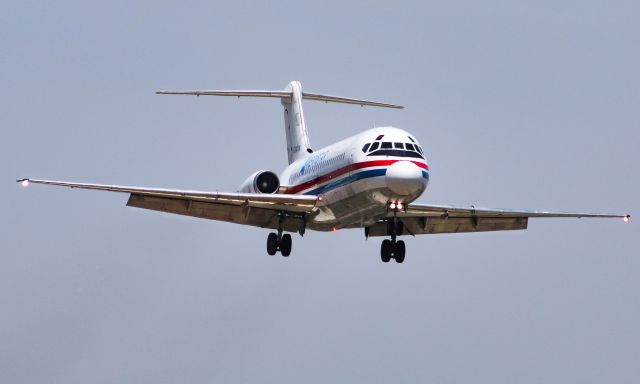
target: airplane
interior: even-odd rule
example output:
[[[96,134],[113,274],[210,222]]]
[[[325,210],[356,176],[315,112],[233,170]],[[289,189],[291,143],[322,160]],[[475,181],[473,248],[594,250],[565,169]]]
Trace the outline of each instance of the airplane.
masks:
[[[181,190],[83,183],[25,178],[16,181],[26,187],[32,183],[125,193],[129,194],[127,206],[272,229],[267,238],[267,253],[272,256],[279,252],[287,258],[292,249],[292,232],[303,236],[307,229],[324,232],[356,228],[364,230],[365,237],[387,237],[381,242],[380,259],[387,264],[392,258],[398,263],[405,261],[406,245],[397,237],[411,235],[516,230],[527,230],[529,218],[622,218],[626,223],[631,217],[627,214],[561,212],[497,209],[413,203],[427,188],[431,171],[426,159],[425,151],[415,135],[395,127],[380,127],[370,129],[318,150],[312,150],[302,107],[302,100],[310,100],[399,109],[403,106],[359,99],[303,92],[299,81],[291,81],[284,90],[274,91],[250,90],[158,91],[156,94],[279,98],[283,107],[288,159],[289,164],[280,175],[268,170],[259,170],[250,175],[235,192]]]

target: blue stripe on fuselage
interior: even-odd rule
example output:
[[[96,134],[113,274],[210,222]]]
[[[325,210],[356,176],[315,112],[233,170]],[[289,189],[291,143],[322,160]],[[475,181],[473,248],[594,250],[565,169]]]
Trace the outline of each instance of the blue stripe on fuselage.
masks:
[[[304,194],[309,195],[316,195],[320,194],[325,193],[331,190],[362,179],[374,177],[383,176],[386,174],[386,168],[381,168],[379,169],[373,169],[360,172],[352,174],[339,180],[334,181],[320,187],[304,193]]]

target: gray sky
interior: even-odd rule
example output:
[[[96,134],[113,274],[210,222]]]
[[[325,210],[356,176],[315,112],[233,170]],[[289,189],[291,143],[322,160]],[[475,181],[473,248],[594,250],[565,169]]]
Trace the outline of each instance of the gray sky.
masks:
[[[154,90],[168,88],[281,88],[294,78],[310,91],[398,103],[408,107],[400,111],[306,102],[305,112],[313,146],[317,148],[376,125],[393,125],[409,130],[423,142],[432,171],[431,183],[421,202],[515,208],[626,212],[639,214],[640,7],[636,1],[585,1],[368,3],[364,2],[251,4],[242,2],[53,2],[7,1],[0,3],[0,193],[0,382],[7,383],[404,382],[479,383],[636,383],[640,381],[640,273],[638,220],[531,220],[528,231],[407,238],[407,261],[402,265],[381,263],[378,238],[365,241],[361,230],[295,236],[291,258],[266,256],[266,230],[125,208],[126,195],[35,186],[25,191],[12,181],[23,177],[184,188],[233,190],[255,169],[279,170],[287,165],[281,108],[278,101],[156,96]]]

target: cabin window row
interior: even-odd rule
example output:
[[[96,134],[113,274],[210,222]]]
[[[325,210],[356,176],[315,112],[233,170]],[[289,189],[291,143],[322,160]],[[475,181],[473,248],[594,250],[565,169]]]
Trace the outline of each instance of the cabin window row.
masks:
[[[311,172],[315,171],[328,166],[332,166],[337,164],[345,159],[345,152],[339,155],[329,159],[323,160],[306,165],[305,166],[302,174],[307,174]]]

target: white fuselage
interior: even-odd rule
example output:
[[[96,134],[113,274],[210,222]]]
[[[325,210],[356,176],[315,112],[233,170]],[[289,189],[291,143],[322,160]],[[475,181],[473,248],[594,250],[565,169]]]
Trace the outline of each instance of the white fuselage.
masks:
[[[317,214],[308,218],[307,227],[311,229],[328,231],[334,229],[371,225],[386,215],[390,203],[409,203],[418,198],[426,189],[429,178],[429,169],[422,148],[413,135],[401,129],[389,127],[371,129],[316,151],[290,164],[279,177],[283,186],[280,192],[294,194],[310,194],[319,196],[321,200]]]

